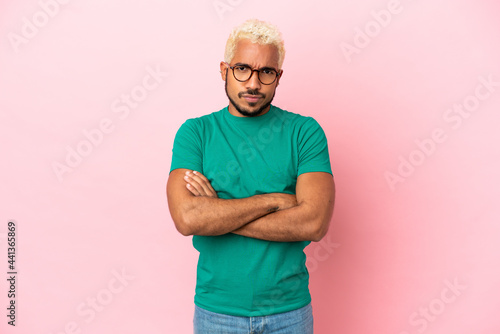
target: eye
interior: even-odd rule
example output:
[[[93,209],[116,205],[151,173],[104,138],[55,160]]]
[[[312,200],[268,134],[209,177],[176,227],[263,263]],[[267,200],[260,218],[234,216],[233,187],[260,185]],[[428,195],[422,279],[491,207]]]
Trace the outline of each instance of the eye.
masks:
[[[239,71],[240,72],[244,72],[248,70],[248,67],[244,66],[235,66],[235,70]]]
[[[263,69],[260,71],[264,74],[269,75],[274,75],[276,72],[272,69]]]

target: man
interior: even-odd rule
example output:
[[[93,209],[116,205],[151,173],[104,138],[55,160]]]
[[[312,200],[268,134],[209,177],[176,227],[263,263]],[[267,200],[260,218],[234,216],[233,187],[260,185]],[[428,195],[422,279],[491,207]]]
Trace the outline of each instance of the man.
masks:
[[[194,333],[313,333],[313,321],[304,248],[312,241],[319,241],[327,232],[334,205],[334,186],[325,134],[318,123],[312,118],[285,111],[271,104],[277,87],[283,74],[284,44],[277,28],[259,20],[249,20],[233,30],[226,44],[225,60],[219,64],[229,104],[221,110],[201,117],[187,120],[179,129],[174,140],[172,163],[167,186],[167,194],[170,213],[178,231],[185,236],[193,235],[193,245],[199,252],[195,301]]]

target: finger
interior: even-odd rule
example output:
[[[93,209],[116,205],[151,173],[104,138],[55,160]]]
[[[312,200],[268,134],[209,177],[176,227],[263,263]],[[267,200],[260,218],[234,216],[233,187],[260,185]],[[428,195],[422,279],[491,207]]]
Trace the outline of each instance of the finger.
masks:
[[[192,173],[197,176],[201,178],[204,182],[207,191],[216,197],[217,197],[216,191],[212,187],[210,182],[204,175],[197,171],[193,171]]]
[[[206,196],[218,198],[217,194],[211,185],[209,180],[201,173],[196,171],[186,171],[185,181],[190,183],[192,187],[193,187],[198,191],[197,195],[202,196]]]
[[[197,171],[192,171],[193,174],[199,177],[205,181],[208,182],[210,181],[201,173]]]
[[[213,188],[209,182],[208,184],[206,184],[208,192],[211,195],[209,196],[218,197],[216,192]]]
[[[198,175],[200,174],[193,174],[195,173],[188,175],[191,179],[197,182],[201,187],[201,190],[200,188],[196,188],[201,192],[199,193],[203,193],[208,196],[213,195],[213,190],[209,182],[206,178],[202,178]]]
[[[189,182],[188,184],[187,182],[186,187],[194,196],[200,196],[200,194],[197,189],[193,187]]]
[[[187,183],[189,185],[188,189],[190,189],[190,188],[196,191],[196,196],[205,196],[206,194],[205,190],[202,185],[200,185],[199,181],[191,177],[191,176],[186,175],[185,174],[184,179]]]

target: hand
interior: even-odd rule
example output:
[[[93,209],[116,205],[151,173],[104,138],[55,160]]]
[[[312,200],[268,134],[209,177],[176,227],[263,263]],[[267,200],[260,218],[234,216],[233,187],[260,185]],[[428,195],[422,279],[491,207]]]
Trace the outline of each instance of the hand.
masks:
[[[278,210],[283,210],[288,209],[292,207],[294,207],[298,205],[296,197],[296,195],[289,194],[283,193],[272,193],[267,195],[277,197],[281,200],[281,204],[279,205]]]
[[[296,195],[283,193],[269,193],[265,194],[255,195],[260,196],[264,198],[269,201],[269,204],[273,206],[267,212],[275,212],[281,210],[285,210],[293,207],[298,206]]]
[[[187,189],[195,196],[204,196],[218,198],[217,194],[206,177],[199,172],[195,171],[187,171],[184,177],[184,181],[188,184],[186,184]]]

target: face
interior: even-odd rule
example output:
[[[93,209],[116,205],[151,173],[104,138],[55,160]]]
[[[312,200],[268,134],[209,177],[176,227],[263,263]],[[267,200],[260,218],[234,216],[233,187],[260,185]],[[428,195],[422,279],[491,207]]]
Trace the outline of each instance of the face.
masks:
[[[269,85],[264,85],[259,81],[257,72],[253,72],[251,78],[244,82],[237,81],[234,77],[232,71],[224,61],[220,65],[222,77],[225,82],[226,93],[229,99],[229,112],[233,115],[243,117],[251,117],[261,115],[268,112],[281,76],[278,77],[275,82]],[[229,66],[242,65],[247,65],[254,69],[259,69],[267,67],[278,69],[278,62],[279,56],[277,48],[272,45],[262,45],[254,43],[247,39],[242,39],[237,44],[234,56]]]

